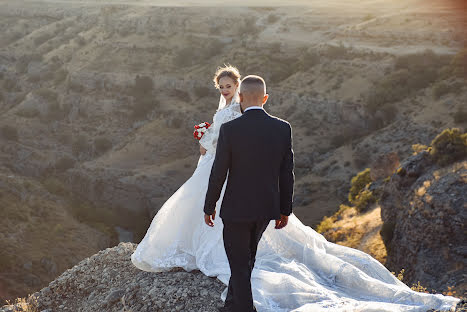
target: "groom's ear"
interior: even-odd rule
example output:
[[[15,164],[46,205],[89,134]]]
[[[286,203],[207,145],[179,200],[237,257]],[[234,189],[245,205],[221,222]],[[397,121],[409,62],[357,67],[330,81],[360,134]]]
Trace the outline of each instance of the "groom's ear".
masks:
[[[267,101],[269,97],[268,93],[267,95],[266,93],[263,98],[262,104],[265,104]]]
[[[243,101],[243,94],[241,93],[239,93],[239,100],[241,104]]]

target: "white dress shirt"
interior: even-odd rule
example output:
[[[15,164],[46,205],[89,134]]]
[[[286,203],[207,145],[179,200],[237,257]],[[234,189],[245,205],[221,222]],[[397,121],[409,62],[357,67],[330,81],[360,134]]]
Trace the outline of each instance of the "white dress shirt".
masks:
[[[259,109],[264,110],[263,107],[259,106],[251,106],[247,108],[243,111],[245,112],[251,109]]]

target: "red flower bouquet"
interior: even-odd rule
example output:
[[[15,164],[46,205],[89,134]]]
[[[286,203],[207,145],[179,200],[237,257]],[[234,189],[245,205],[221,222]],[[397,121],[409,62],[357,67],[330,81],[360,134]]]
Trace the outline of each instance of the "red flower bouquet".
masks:
[[[194,126],[195,129],[193,134],[195,139],[200,140],[206,131],[210,126],[211,125],[207,122],[203,122],[203,123]]]

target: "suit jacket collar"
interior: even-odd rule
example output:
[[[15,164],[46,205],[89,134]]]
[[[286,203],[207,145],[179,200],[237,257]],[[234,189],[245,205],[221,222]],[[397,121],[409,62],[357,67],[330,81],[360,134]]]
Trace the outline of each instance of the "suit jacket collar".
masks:
[[[243,111],[243,115],[250,115],[248,114],[254,115],[267,114],[267,112],[263,109],[250,109],[248,110],[244,112]]]

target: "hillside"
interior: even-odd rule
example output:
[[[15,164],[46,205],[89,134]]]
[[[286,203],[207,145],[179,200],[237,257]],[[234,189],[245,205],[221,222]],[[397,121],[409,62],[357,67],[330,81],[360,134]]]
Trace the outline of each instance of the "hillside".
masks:
[[[392,168],[378,178],[378,167],[368,168],[358,174],[352,179],[349,194],[349,200],[352,206],[341,205],[340,210],[330,217],[325,217],[316,229],[330,241],[365,251],[380,261],[389,269],[395,272],[400,272],[405,283],[423,291],[442,292],[466,297],[467,289],[463,275],[465,271],[465,234],[463,229],[466,217],[467,193],[467,133],[455,128],[444,130],[433,139],[429,146],[413,145],[414,153],[399,164],[398,160],[385,168]]]
[[[211,77],[217,66],[228,63],[238,66],[243,75],[253,73],[265,76],[270,96],[266,110],[290,121],[293,127],[296,166],[295,213],[306,225],[316,226],[324,216],[333,214],[346,199],[350,178],[391,151],[403,159],[411,155],[411,144],[428,144],[434,135],[449,127],[466,127],[465,42],[465,21],[456,2],[430,1],[387,2],[383,0],[342,3],[318,1],[293,1],[294,6],[265,6],[265,1],[251,7],[212,7],[184,6],[180,0],[171,6],[149,1],[16,1],[2,0],[0,5],[0,169],[2,186],[1,227],[0,250],[7,255],[0,267],[0,299],[11,299],[41,288],[66,269],[100,249],[125,241],[139,242],[160,205],[193,173],[199,156],[197,144],[191,136],[193,124],[211,120],[218,101],[218,94],[212,86]],[[29,270],[49,261],[57,266],[46,275]],[[18,276],[30,276],[12,285],[10,281]],[[62,248],[50,248],[56,238]],[[30,248],[22,249],[19,241],[29,244]]]

